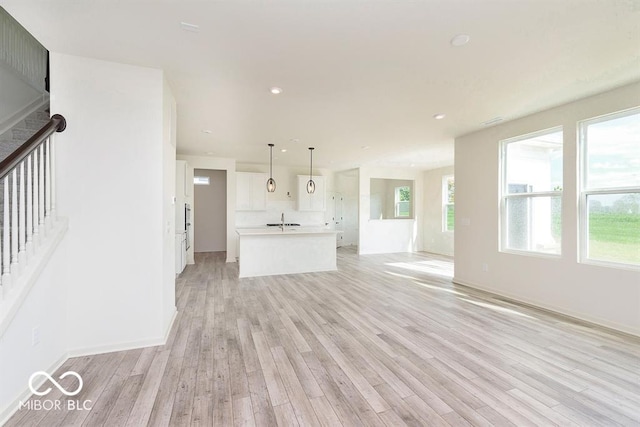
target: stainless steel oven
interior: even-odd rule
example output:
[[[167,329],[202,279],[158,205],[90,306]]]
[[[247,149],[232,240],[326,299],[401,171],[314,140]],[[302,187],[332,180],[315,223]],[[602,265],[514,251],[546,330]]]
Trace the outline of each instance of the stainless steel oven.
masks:
[[[186,242],[186,249],[190,249],[190,238],[191,216],[191,208],[190,206],[187,202],[185,205],[185,217],[184,215],[185,220]]]

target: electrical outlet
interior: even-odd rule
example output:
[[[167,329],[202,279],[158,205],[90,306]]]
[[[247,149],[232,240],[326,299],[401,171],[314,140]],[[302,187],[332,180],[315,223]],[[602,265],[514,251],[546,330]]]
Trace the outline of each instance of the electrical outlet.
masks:
[[[487,272],[489,271],[489,267],[487,263],[482,263],[482,270],[483,272]]]
[[[41,327],[37,326],[32,329],[32,346],[37,346],[40,342],[40,328]]]

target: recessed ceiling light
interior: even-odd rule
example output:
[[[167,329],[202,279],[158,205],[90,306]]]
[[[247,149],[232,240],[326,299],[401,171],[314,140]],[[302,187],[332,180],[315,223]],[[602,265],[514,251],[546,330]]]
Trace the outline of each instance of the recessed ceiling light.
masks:
[[[278,87],[274,87],[270,88],[270,90],[271,93],[276,95],[282,93],[282,89]]]
[[[207,134],[211,134],[212,132],[213,131],[208,129],[205,129],[201,130],[201,132]]]
[[[445,114],[441,113],[440,113],[433,115],[433,118],[437,120],[441,120],[441,119],[445,118]]]
[[[362,146],[361,149],[366,150],[367,150],[371,147],[369,146]]]
[[[466,45],[470,40],[470,36],[465,34],[458,34],[452,38],[450,42],[452,46],[458,47],[461,46]]]
[[[300,140],[297,138],[293,138],[289,140],[291,141],[289,142],[296,143],[300,143]]]
[[[212,155],[215,153],[210,151],[205,153],[208,155]]]
[[[410,166],[411,167],[415,167],[415,163],[411,163]]]
[[[182,30],[188,31],[191,32],[199,32],[200,28],[199,25],[187,23],[185,22],[181,22],[180,25]]]
[[[286,149],[282,148],[284,149],[279,150],[283,153],[287,152],[287,149]]]

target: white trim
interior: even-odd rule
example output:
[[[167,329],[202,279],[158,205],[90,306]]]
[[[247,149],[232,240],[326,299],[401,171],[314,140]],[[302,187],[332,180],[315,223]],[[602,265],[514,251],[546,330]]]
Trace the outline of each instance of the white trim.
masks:
[[[0,426],[4,425],[18,410],[20,401],[24,402],[29,399],[32,395],[27,383],[25,383],[25,389],[16,399],[0,412]],[[66,353],[44,371],[51,375],[53,375],[69,358],[68,352]],[[43,378],[34,389],[38,389],[47,379]]]
[[[174,310],[171,321],[167,329],[164,333],[162,337],[142,340],[111,344],[92,347],[79,348],[68,350],[68,357],[78,357],[130,350],[149,347],[161,346],[165,345],[171,332],[173,326],[177,317],[177,309],[174,308]]]
[[[491,294],[509,299],[520,304],[526,305],[531,307],[567,317],[576,321],[585,322],[605,328],[610,329],[616,332],[632,335],[636,337],[640,337],[640,328],[630,328],[626,325],[621,324],[581,312],[579,312],[548,304],[532,299],[526,298],[513,294],[508,293],[486,286],[480,285],[476,283],[468,282],[454,277],[452,280],[453,283],[486,292]]]

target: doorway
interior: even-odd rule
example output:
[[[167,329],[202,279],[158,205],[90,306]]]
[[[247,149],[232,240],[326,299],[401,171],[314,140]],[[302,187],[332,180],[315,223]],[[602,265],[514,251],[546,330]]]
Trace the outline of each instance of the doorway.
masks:
[[[221,170],[194,169],[194,204],[193,208],[194,230],[194,252],[226,252],[227,238],[227,212],[226,208],[227,196],[227,171]]]

